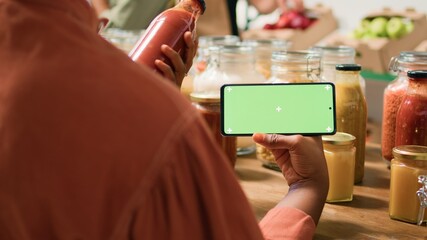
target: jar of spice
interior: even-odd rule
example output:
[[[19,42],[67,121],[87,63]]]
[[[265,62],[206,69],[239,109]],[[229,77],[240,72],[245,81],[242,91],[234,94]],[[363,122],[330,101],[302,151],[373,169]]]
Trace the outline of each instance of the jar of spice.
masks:
[[[408,87],[396,116],[396,129],[395,146],[406,145],[416,145],[427,146],[427,70],[418,70],[414,71],[409,71],[408,74],[409,82]]]
[[[270,83],[290,83],[313,82],[320,82],[320,74],[321,58],[318,53],[311,51],[278,51],[272,53],[271,65],[271,76],[267,82]],[[263,166],[270,169],[281,171],[276,162],[274,156],[269,149],[266,148],[258,144],[256,146],[256,157],[263,162]]]
[[[407,73],[411,70],[420,70],[427,69],[427,52],[406,52],[401,52],[399,56],[392,58],[389,69],[392,71],[397,72],[397,77],[391,82],[387,86],[384,91],[383,103],[382,126],[381,149],[383,158],[388,164],[393,157],[392,150],[394,148],[395,144],[396,117],[397,113],[407,89],[408,85],[408,80]]]
[[[336,80],[335,84],[336,96],[336,111],[337,131],[347,133],[356,137],[355,143],[356,149],[355,174],[354,183],[358,183],[363,180],[364,172],[364,163],[366,139],[367,113],[367,107],[365,98],[360,85],[359,77],[361,66],[356,64],[341,64],[336,66]]]
[[[354,174],[355,164],[356,149],[354,146],[355,137],[349,134],[338,132],[334,135],[326,136],[322,136],[324,152],[327,163],[329,178],[329,189],[326,201],[330,203],[337,202],[347,202],[352,201],[353,197]]]
[[[414,145],[404,145],[393,148],[393,155],[394,157],[391,162],[390,195],[389,210],[389,214],[392,219],[399,220],[411,223],[418,223],[427,222],[427,212],[425,208],[427,203],[427,147]]]

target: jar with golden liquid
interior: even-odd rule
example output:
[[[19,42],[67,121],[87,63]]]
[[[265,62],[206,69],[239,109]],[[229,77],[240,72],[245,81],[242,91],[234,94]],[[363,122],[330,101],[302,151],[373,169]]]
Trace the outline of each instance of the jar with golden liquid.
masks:
[[[390,218],[398,220],[421,225],[423,222],[427,222],[427,148],[426,146],[410,145],[404,145],[393,148],[393,154],[394,158],[391,161],[390,193],[389,212]]]
[[[278,51],[272,53],[271,64],[272,62],[271,71],[271,76],[266,83],[290,83],[313,82],[320,82],[320,74],[321,58],[318,53],[310,51]],[[281,171],[277,164],[273,155],[270,150],[258,144],[256,145],[256,157],[263,162],[263,166],[270,169]]]
[[[336,97],[336,113],[337,131],[347,133],[352,135],[357,138],[355,141],[356,151],[355,172],[354,183],[358,183],[362,181],[364,176],[365,155],[367,116],[367,107],[366,100],[360,85],[359,77],[361,66],[356,64],[341,64],[336,66],[336,79],[335,83]]]
[[[326,202],[330,203],[337,202],[348,202],[353,200],[354,173],[355,163],[356,149],[354,145],[355,137],[346,133],[338,132],[334,135],[322,136],[324,152],[327,163],[329,178],[329,189]]]

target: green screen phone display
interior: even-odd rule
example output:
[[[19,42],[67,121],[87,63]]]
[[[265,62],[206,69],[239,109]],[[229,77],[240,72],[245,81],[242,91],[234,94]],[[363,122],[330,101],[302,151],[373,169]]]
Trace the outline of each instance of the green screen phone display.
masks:
[[[261,133],[291,134],[314,135],[333,135],[336,131],[335,108],[335,88],[333,83],[300,83],[278,84],[228,84],[221,87],[221,130],[223,135],[251,135],[256,132]]]

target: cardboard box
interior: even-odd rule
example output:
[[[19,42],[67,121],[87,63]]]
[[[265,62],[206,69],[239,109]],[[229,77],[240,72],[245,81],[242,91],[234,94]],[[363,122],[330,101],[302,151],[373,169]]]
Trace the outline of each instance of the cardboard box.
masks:
[[[335,18],[332,13],[332,10],[318,3],[314,8],[307,10],[309,14],[315,16],[317,20],[311,26],[304,30],[296,29],[277,29],[273,30],[259,29],[254,29],[246,31],[241,34],[242,39],[283,39],[291,42],[290,50],[303,50],[307,49],[311,47],[317,43],[322,39],[327,36],[338,28],[338,24]]]
[[[393,11],[390,9],[386,8],[381,11],[371,14],[364,18],[372,18],[380,16],[391,17],[396,16],[405,17],[412,20],[414,27],[413,31],[398,39],[379,38],[371,39],[353,39],[349,37],[336,34],[327,37],[325,40],[326,45],[335,46],[344,45],[353,47],[357,50],[356,62],[361,65],[365,70],[369,70],[380,73],[384,73],[388,72],[389,63],[392,57],[397,56],[403,51],[412,51],[422,42],[427,39],[427,19],[425,14],[417,12],[413,9],[407,9],[403,11]]]
[[[427,40],[422,41],[415,49],[413,50],[418,51],[426,52],[427,50]]]

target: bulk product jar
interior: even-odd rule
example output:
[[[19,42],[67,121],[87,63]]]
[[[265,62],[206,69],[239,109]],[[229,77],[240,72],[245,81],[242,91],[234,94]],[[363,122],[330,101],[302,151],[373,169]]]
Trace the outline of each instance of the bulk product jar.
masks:
[[[427,69],[427,52],[401,52],[399,56],[392,58],[390,65],[390,71],[397,72],[397,77],[391,82],[387,86],[384,91],[383,102],[382,127],[381,147],[383,159],[388,163],[393,158],[392,150],[395,145],[396,115],[407,89],[408,81],[407,72],[411,70],[420,70]]]
[[[240,38],[238,36],[232,35],[219,35],[217,36],[200,36],[199,39],[197,52],[196,57],[194,64],[196,69],[196,74],[199,74],[205,70],[209,60],[209,47],[214,46],[219,46],[236,45],[240,42]]]
[[[394,157],[391,162],[390,193],[389,210],[389,214],[392,219],[421,224],[423,222],[427,222],[427,216],[426,212],[427,202],[427,147],[415,145],[401,145],[403,146],[398,146],[393,149],[393,155]]]
[[[289,48],[291,43],[289,41],[278,39],[245,39],[241,44],[251,46],[255,48],[256,61],[256,65],[257,71],[264,75],[265,78],[270,78],[271,74],[271,65],[272,53],[278,51],[285,51]]]
[[[320,82],[320,70],[321,58],[318,53],[311,51],[278,51],[272,53],[271,65],[271,76],[267,82],[270,83],[290,83],[313,82]],[[281,171],[277,165],[274,157],[271,151],[261,145],[257,144],[256,147],[256,157],[263,162],[263,166],[274,170]]]
[[[239,43],[240,39],[238,36],[230,35],[220,35],[216,36],[200,36],[198,40],[198,44],[197,53],[193,61],[193,64],[189,71],[187,75],[183,80],[181,87],[181,91],[185,97],[189,97],[193,90],[193,84],[194,78],[205,70],[209,60],[209,48],[213,46],[232,45]]]
[[[225,137],[220,134],[220,89],[222,85],[232,83],[261,83],[267,81],[262,75],[255,70],[255,56],[253,47],[234,45],[226,45],[224,46],[214,46],[209,48],[210,53],[209,62],[205,71],[194,78],[194,91],[191,95],[194,105],[202,112],[211,128],[213,134],[234,165],[236,158],[236,137]],[[233,142],[234,146],[230,146]]]
[[[220,128],[220,98],[214,97],[207,95],[192,93],[191,95],[191,99],[193,102],[193,104],[203,116],[211,131],[216,141],[225,153],[231,164],[234,167],[236,159],[236,148],[237,141],[236,137],[226,137],[221,135]]]
[[[396,116],[396,125],[395,146],[406,145],[418,145],[427,146],[427,70],[417,70],[415,71],[409,71],[408,74],[409,81],[408,88],[404,96]]]
[[[326,82],[335,82],[335,77],[336,71],[335,67],[339,64],[355,64],[356,49],[348,46],[314,46],[310,50],[320,53],[322,58],[321,65],[321,81]],[[365,87],[366,86],[365,79],[359,74],[360,85],[364,94],[366,92]]]
[[[261,83],[267,80],[259,73],[255,70],[255,51],[253,47],[243,46],[237,45],[209,46],[209,61],[205,70],[194,78],[193,87],[193,92],[217,96],[219,99],[221,86],[225,84],[238,83]]]
[[[355,137],[349,134],[338,132],[334,135],[322,136],[324,152],[327,163],[329,178],[329,189],[326,201],[330,203],[337,202],[345,202],[352,201],[353,197],[354,174],[356,149],[354,146]]]
[[[359,77],[361,66],[356,64],[341,64],[336,66],[336,80],[335,84],[336,96],[336,113],[337,131],[347,133],[352,135],[356,138],[355,140],[356,154],[354,183],[358,183],[363,180],[364,172],[365,144],[366,146],[367,107],[365,98],[360,85]]]

